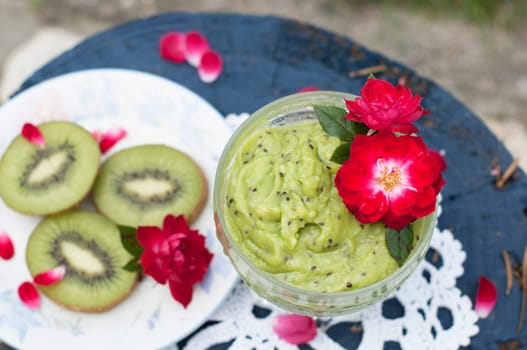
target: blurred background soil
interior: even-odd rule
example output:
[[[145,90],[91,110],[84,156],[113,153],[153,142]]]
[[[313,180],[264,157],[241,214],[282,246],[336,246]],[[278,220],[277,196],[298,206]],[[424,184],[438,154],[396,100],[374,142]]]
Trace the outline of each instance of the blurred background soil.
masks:
[[[266,15],[270,14],[291,18],[346,35],[357,42],[411,67],[420,74],[433,80],[451,92],[477,114],[506,145],[514,156],[520,158],[522,166],[527,170],[527,38],[527,0],[428,0],[372,0],[318,0],[268,0],[264,1],[232,0],[0,0],[0,63],[3,67],[0,74],[0,98],[6,99],[29,74],[53,57],[88,36],[126,21],[169,11],[202,12],[229,12]]]

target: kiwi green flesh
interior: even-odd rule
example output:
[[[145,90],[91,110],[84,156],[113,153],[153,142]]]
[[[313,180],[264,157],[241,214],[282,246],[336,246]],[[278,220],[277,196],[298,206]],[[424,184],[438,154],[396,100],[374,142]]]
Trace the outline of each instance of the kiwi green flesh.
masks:
[[[161,225],[164,217],[168,214],[178,215],[182,214],[191,220],[195,213],[203,203],[207,192],[206,183],[200,169],[192,159],[185,154],[173,148],[162,145],[143,145],[122,150],[109,158],[102,166],[93,189],[93,197],[95,205],[99,211],[117,224],[136,227],[147,225]]]
[[[71,309],[83,311],[102,311],[114,306],[126,297],[134,287],[138,274],[126,271],[122,267],[133,257],[122,247],[119,230],[115,225],[101,215],[78,209],[74,209],[66,212],[50,216],[42,220],[33,231],[28,241],[26,252],[26,261],[31,274],[35,275],[64,264],[66,268],[65,277],[59,282],[49,286],[38,286],[44,294],[57,303]]]
[[[90,133],[81,127],[71,122],[49,122],[38,126],[45,139],[45,147],[43,148],[29,142],[20,135],[15,138],[5,152],[0,163],[0,195],[5,203],[14,210],[24,213],[36,215],[45,215],[66,210],[80,202],[88,193],[96,177],[99,165],[100,153],[98,145]]]

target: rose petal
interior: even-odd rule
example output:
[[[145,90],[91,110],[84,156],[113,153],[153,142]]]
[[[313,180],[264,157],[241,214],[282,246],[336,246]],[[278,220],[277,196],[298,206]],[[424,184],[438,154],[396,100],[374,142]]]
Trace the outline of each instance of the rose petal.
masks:
[[[160,56],[165,59],[174,63],[184,63],[186,60],[185,51],[186,43],[186,36],[184,33],[174,32],[169,32],[162,36],[159,43]]]
[[[317,328],[315,320],[312,317],[295,314],[289,314],[285,315],[278,315],[273,325],[273,329],[278,336],[278,337],[287,342],[294,345],[298,345],[307,343],[316,337],[317,333]]]
[[[38,274],[34,276],[34,282],[39,285],[43,285],[46,286],[51,285],[60,281],[64,278],[66,272],[65,265],[60,265],[57,267],[49,270]]]
[[[198,74],[202,82],[207,83],[211,83],[217,79],[221,73],[223,68],[223,61],[220,55],[213,51],[207,51],[202,57],[198,67]]]
[[[136,236],[140,245],[144,248],[145,252],[149,252],[158,253],[161,246],[166,236],[163,232],[161,228],[154,226],[138,226]]]
[[[22,132],[22,136],[29,142],[37,145],[41,147],[39,148],[44,148],[45,144],[45,141],[43,136],[39,129],[34,125],[30,123],[26,123],[23,125]]]
[[[487,277],[482,276],[479,280],[478,290],[477,291],[475,305],[475,310],[480,318],[486,318],[490,313],[493,309],[496,303],[497,299],[497,291],[496,287],[493,282],[486,278]]]
[[[496,166],[490,170],[490,174],[493,176],[497,176],[499,175],[501,171],[501,167],[498,165]]]
[[[0,257],[3,259],[7,260],[11,259],[14,255],[14,246],[11,239],[7,233],[5,232],[1,232],[0,235]]]
[[[25,281],[18,288],[18,294],[20,299],[28,308],[33,309],[37,309],[40,307],[41,303],[40,293],[36,288],[33,283]]]
[[[175,300],[182,304],[185,309],[192,300],[193,290],[193,285],[186,283],[181,283],[170,279],[169,284],[171,294]]]
[[[319,91],[320,89],[316,87],[312,86],[308,86],[304,87],[298,90],[297,93],[310,92],[315,91]]]
[[[399,125],[394,125],[390,128],[392,132],[400,133],[402,134],[409,135],[414,134],[418,132],[418,128],[412,124],[397,124]]]
[[[163,224],[163,231],[165,236],[169,236],[169,235],[177,233],[186,232],[190,230],[185,218],[184,215],[178,215],[177,217],[170,214],[164,217]]]
[[[196,31],[191,31],[186,34],[185,39],[185,49],[184,53],[186,59],[189,64],[196,67],[201,63],[202,57],[209,49],[209,45],[207,39],[200,33]]]
[[[102,135],[103,135],[101,131],[99,129],[97,130],[96,130],[91,133],[93,138],[94,138],[97,143],[99,143],[102,139]]]
[[[122,139],[127,136],[127,131],[122,128],[117,128],[119,129],[110,130],[106,132],[102,133],[98,132],[97,137],[93,137],[98,141],[100,150],[103,155],[110,149],[118,142]],[[94,135],[94,133],[91,134]]]
[[[163,265],[163,260],[156,258],[156,256],[145,251],[140,258],[140,263],[143,269],[144,273],[152,277],[157,282],[161,284],[165,284],[167,280],[169,272],[167,268]]]

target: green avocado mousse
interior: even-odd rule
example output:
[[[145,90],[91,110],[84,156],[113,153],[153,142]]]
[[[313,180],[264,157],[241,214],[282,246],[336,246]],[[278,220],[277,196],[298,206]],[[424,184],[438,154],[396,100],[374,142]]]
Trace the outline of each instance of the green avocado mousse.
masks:
[[[428,180],[415,180],[408,175],[407,167],[397,167],[397,162],[379,163],[374,166],[374,191],[391,191],[397,195],[410,191],[408,195],[400,200],[393,196],[394,207],[386,209],[380,196],[369,196],[364,205],[354,199],[364,197],[364,191],[354,194],[355,184],[365,182],[364,176],[350,184],[342,181],[343,176],[355,171],[351,159],[354,139],[370,142],[376,141],[366,128],[358,128],[350,122],[351,139],[342,138],[342,132],[333,132],[331,123],[341,117],[333,112],[345,111],[345,101],[355,96],[321,90],[289,96],[274,102],[255,112],[234,134],[224,151],[217,170],[214,199],[217,234],[233,264],[247,284],[259,295],[290,311],[317,316],[329,316],[357,311],[387,295],[407,278],[424,256],[428,247],[436,220],[435,200],[431,214],[425,197],[417,197],[415,206],[422,205],[417,209],[404,209],[419,190],[413,183],[421,185]],[[381,143],[399,142],[379,131]],[[411,216],[418,211],[428,213],[419,218]],[[389,151],[382,149],[384,159],[388,161]],[[368,158],[366,151],[355,159]],[[440,188],[436,182],[425,186]],[[398,228],[404,220],[404,228]]]

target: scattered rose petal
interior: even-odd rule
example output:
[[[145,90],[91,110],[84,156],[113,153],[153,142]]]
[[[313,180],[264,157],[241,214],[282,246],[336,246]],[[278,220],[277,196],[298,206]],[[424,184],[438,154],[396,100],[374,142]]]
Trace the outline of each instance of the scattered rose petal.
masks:
[[[490,170],[490,174],[493,176],[497,176],[499,175],[501,171],[501,167],[499,165],[497,166],[496,166]]]
[[[198,69],[198,73],[200,78],[202,82],[207,83],[211,83],[217,79],[221,73],[223,66],[223,61],[220,55],[213,51],[207,51],[203,56],[199,65]]]
[[[280,315],[276,316],[276,320],[273,325],[273,329],[278,336],[283,340],[291,344],[298,345],[307,343],[316,337],[317,333],[317,328],[315,320],[312,317],[295,314],[288,314],[286,315]]]
[[[26,123],[23,125],[22,132],[22,136],[29,142],[37,145],[41,147],[43,149],[45,145],[45,141],[43,136],[39,129],[34,125],[30,123]]]
[[[301,93],[306,92],[319,91],[320,89],[316,87],[312,86],[307,86],[305,87],[300,89],[296,92]]]
[[[5,232],[1,232],[0,235],[0,257],[5,260],[8,260],[12,258],[14,254],[14,246],[11,239],[7,233]]]
[[[41,302],[40,294],[32,282],[23,282],[18,288],[18,294],[20,299],[28,308],[33,309],[39,309]]]
[[[185,39],[185,49],[184,53],[187,61],[190,65],[197,67],[200,63],[205,53],[209,51],[209,45],[207,40],[205,36],[200,33],[196,31],[191,31],[186,34]]]
[[[99,147],[102,154],[104,154],[110,150],[113,146],[127,135],[126,129],[121,128],[110,130],[103,133],[98,130],[93,132],[92,131],[92,135],[97,142],[99,143]]]
[[[479,281],[475,304],[475,310],[480,318],[486,318],[490,313],[493,309],[496,303],[497,299],[497,290],[493,282],[486,278],[482,276]]]
[[[174,63],[183,63],[186,61],[185,50],[185,44],[186,36],[184,33],[176,32],[169,32],[164,35],[160,38],[159,48],[161,57],[165,59]]]
[[[65,273],[66,269],[65,270],[65,265],[60,265],[57,267],[49,270],[38,274],[34,276],[34,282],[39,285],[43,285],[46,286],[51,285],[60,281],[64,278]]]

